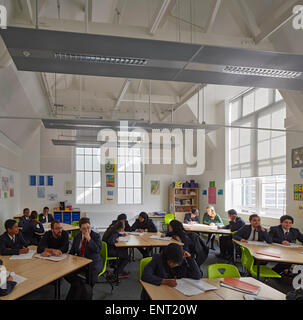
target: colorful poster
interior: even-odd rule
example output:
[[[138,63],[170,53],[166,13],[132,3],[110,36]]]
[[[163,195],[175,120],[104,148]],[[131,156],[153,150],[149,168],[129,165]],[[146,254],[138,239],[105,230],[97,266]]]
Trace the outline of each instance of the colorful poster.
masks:
[[[2,190],[8,192],[9,190],[9,178],[7,177],[2,177]]]
[[[115,203],[114,190],[107,190],[104,197],[104,204],[113,204]]]
[[[294,184],[294,200],[301,200],[302,202],[303,198],[303,185],[301,184]]]
[[[14,188],[10,188],[10,197],[14,197]]]
[[[299,147],[301,148],[292,149],[292,168],[303,167],[303,147]]]
[[[29,178],[29,185],[32,186],[36,186],[36,176],[32,175],[30,175]]]
[[[47,186],[53,186],[53,176],[47,176]]]
[[[158,180],[151,180],[151,194],[154,195],[160,195],[160,181]]]
[[[73,182],[69,181],[66,181],[64,184],[64,194],[65,196],[69,196],[73,195]]]
[[[45,187],[37,187],[37,197],[40,198],[45,198]]]
[[[45,177],[43,176],[39,176],[39,186],[44,186],[45,184]]]
[[[8,193],[6,192],[4,192],[4,198],[7,199],[8,197]]]
[[[115,187],[115,175],[111,174],[107,174],[106,177],[106,187]]]
[[[216,187],[209,187],[208,190],[208,203],[211,204],[216,204]]]
[[[105,168],[105,173],[115,173],[115,166],[114,159],[106,159]]]

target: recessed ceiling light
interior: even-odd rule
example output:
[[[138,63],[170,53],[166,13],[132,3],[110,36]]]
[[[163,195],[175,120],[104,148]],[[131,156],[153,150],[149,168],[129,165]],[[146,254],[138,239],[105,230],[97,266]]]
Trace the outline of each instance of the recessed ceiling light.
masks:
[[[230,66],[226,66],[223,70],[224,72],[233,74],[250,75],[260,76],[265,77],[284,78],[289,79],[293,79],[302,76],[302,72],[274,69],[258,68],[252,67]]]
[[[23,54],[25,57],[29,57],[30,56],[30,52],[26,50],[24,52],[23,50]]]

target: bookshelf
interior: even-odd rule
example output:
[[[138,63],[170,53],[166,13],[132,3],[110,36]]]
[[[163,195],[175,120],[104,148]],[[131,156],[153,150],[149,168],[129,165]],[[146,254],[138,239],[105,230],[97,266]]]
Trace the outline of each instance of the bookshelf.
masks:
[[[178,220],[183,223],[185,213],[189,212],[194,208],[198,209],[199,211],[199,196],[200,188],[174,188],[170,187],[169,190],[169,204],[170,212],[175,214],[176,221],[177,220]]]

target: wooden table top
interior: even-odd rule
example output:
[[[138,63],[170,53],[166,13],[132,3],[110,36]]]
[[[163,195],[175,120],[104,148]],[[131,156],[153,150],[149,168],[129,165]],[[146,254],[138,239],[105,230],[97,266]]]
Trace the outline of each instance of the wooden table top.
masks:
[[[146,232],[143,236],[128,235],[130,241],[124,242],[118,242],[114,245],[117,247],[162,247],[167,246],[171,243],[176,243],[180,245],[184,244],[173,239],[169,241],[165,240],[151,239],[150,236],[155,235],[162,235],[159,232],[155,233],[150,232]]]
[[[203,232],[209,233],[224,234],[231,234],[231,230],[229,229],[222,229],[216,230],[218,229],[211,229],[213,228],[208,225],[202,224],[191,224],[193,225],[187,224],[183,224],[184,229],[188,231]]]
[[[202,280],[208,283],[217,287],[217,290],[208,291],[204,293],[198,295],[192,296],[186,296],[174,288],[170,287],[166,285],[162,285],[158,286],[144,282],[140,280],[140,282],[152,300],[244,300],[244,293],[231,289],[224,287],[220,286],[220,279],[211,279],[203,278]],[[257,296],[277,300],[285,300],[285,295],[277,290],[251,277],[243,277],[239,279],[258,286],[260,286],[260,290]]]
[[[269,244],[265,246],[250,244],[235,240],[232,240],[236,243],[249,249],[252,255],[255,259],[263,261],[278,262],[284,262],[298,264],[303,264],[303,247],[299,248],[283,247],[275,243]],[[256,253],[261,250],[265,252],[277,254],[281,256],[280,258],[260,254]]]
[[[0,300],[15,300],[33,291],[58,279],[92,262],[92,260],[68,254],[67,258],[58,262],[36,258],[34,257],[29,260],[9,260],[10,256],[0,256],[0,258],[7,270],[21,276],[26,278],[27,280],[17,285],[9,295],[0,297]],[[29,249],[36,250],[37,246],[30,246]]]

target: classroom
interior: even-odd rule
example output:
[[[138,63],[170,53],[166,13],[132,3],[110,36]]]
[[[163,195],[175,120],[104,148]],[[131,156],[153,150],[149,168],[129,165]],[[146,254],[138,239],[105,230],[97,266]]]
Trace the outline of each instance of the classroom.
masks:
[[[105,314],[135,316],[141,313],[140,305],[123,305],[124,300],[147,301],[299,300],[303,299],[303,83],[303,1],[282,0],[0,0],[0,300],[93,300],[115,302],[107,307]],[[172,314],[160,304],[148,312]],[[191,314],[193,306],[184,304],[177,312]]]

